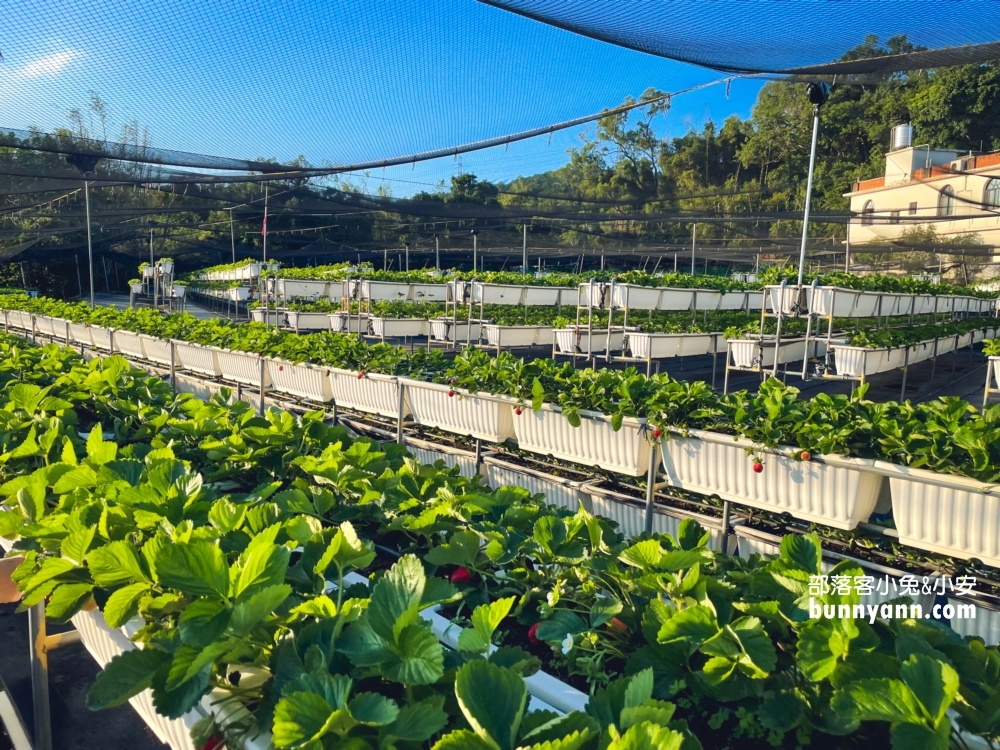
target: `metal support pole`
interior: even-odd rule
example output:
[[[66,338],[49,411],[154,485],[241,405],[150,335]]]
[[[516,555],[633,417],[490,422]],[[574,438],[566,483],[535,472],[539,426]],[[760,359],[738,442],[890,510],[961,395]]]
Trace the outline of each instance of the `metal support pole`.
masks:
[[[265,182],[265,194],[264,215],[262,231],[263,237],[263,262],[267,263],[267,229],[268,207],[268,201],[269,185]]]
[[[236,260],[235,249],[235,241],[234,228],[232,208],[229,209],[230,217],[231,236],[232,256],[232,261],[235,265]]]
[[[659,444],[653,441],[650,451],[649,463],[647,477],[646,500],[645,531],[652,534],[654,509],[654,501],[656,470],[656,463],[658,456]]]
[[[397,420],[396,443],[402,445],[403,443],[403,425],[405,401],[405,384],[398,382],[398,399]]]
[[[475,448],[475,459],[476,473],[479,474],[481,473],[482,465],[482,439],[477,437]]]
[[[440,271],[440,259],[439,236],[435,234],[435,266],[436,270]]]
[[[265,384],[266,362],[262,355],[259,359],[259,396],[258,415],[263,416],[265,409]]]
[[[528,261],[527,238],[527,224],[523,224],[522,254],[522,272],[526,274],[528,273]]]
[[[45,600],[28,609],[29,641],[34,722],[34,750],[52,750],[52,743],[46,638]]]
[[[409,243],[405,243],[405,271],[409,272]]]
[[[908,371],[909,347],[907,347],[904,356],[904,362],[902,378],[900,401],[902,403],[905,399],[905,393]]]
[[[476,230],[472,230],[473,242],[473,270],[475,273],[478,269],[478,250],[477,237],[478,233]]]
[[[171,389],[176,390],[175,354],[175,344],[172,339],[169,343],[169,354],[170,358],[169,373],[169,380]]]
[[[95,308],[94,278],[91,227],[89,200],[89,183],[86,179],[84,182],[85,192],[86,223],[87,233],[88,262],[90,289],[90,304],[91,308]]]
[[[721,539],[721,550],[723,555],[728,555],[729,540],[730,532],[730,501],[723,501]]]
[[[692,228],[692,237],[691,260],[691,269],[690,273],[693,277],[695,274],[695,253],[696,249],[697,227],[697,223],[693,223]]]
[[[813,108],[814,118],[812,136],[810,157],[807,181],[799,263],[797,286],[801,288],[803,283],[806,250],[811,202],[811,195],[815,165],[818,135],[820,105],[814,103]]]

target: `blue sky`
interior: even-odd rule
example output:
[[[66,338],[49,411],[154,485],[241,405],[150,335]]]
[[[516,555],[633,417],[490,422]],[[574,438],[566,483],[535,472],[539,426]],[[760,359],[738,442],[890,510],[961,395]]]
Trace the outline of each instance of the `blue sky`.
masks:
[[[342,164],[401,155],[510,133],[596,112],[653,87],[671,92],[722,77],[718,73],[593,41],[469,0],[226,0],[212,3],[172,0],[7,0],[0,36],[0,127],[51,129],[66,125],[70,107],[86,108],[92,90],[104,98],[109,114],[108,137],[117,138],[122,123],[133,118],[149,128],[153,146],[236,157],[289,159],[303,153],[313,164]],[[406,195],[465,170],[495,181],[558,167],[584,128],[578,127],[552,136],[448,159],[370,173],[353,179],[372,190],[385,183],[395,195]],[[675,98],[671,111],[656,123],[661,134],[678,135],[710,118],[719,122],[732,113],[747,115],[761,83],[735,80],[728,95],[724,84]]]

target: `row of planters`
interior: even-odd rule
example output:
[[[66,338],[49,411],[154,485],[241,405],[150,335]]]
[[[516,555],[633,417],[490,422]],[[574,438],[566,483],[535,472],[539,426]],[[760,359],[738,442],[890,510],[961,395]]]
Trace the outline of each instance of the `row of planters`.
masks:
[[[967,318],[945,323],[862,331],[848,334],[845,344],[831,345],[833,370],[839,376],[859,378],[911,365],[997,337],[997,324],[995,319]]]
[[[490,490],[438,467],[419,466],[393,447],[352,440],[314,413],[298,420],[276,410],[260,416],[222,394],[208,402],[174,395],[118,358],[89,363],[55,346],[25,350],[4,341],[0,415],[4,415],[0,531],[25,559],[15,575],[28,605],[47,599],[49,615],[78,622],[99,610],[109,628],[126,627],[136,645],[107,662],[88,699],[95,709],[146,694],[160,717],[192,719],[196,705],[214,717],[194,724],[198,745],[222,731],[229,747],[486,748],[695,748],[698,736],[715,748],[795,747],[815,743],[851,747],[883,745],[948,748],[950,742],[995,741],[1000,730],[993,709],[999,653],[931,621],[853,618],[858,594],[807,596],[807,579],[823,570],[817,537],[789,535],[775,560],[731,559],[707,550],[708,533],[694,522],[683,522],[676,535],[623,540],[610,523],[586,513],[554,509],[521,489]],[[531,675],[539,666],[589,690],[583,711],[526,711]],[[433,614],[471,627],[438,633]],[[811,603],[834,608],[830,619],[809,619]],[[861,575],[857,565],[842,562],[831,574]]]
[[[1000,565],[1000,507],[992,485],[1000,475],[1000,406],[981,413],[961,399],[947,398],[924,404],[867,401],[863,387],[850,396],[821,394],[801,400],[796,389],[769,380],[755,395],[744,391],[721,396],[704,383],[687,383],[662,375],[646,377],[633,370],[584,370],[546,360],[523,361],[503,352],[497,358],[472,349],[449,361],[439,352],[409,352],[386,345],[369,346],[351,337],[329,334],[297,335],[254,326],[103,310],[92,313],[99,319],[119,315],[116,324],[153,332],[149,339],[117,329],[116,344],[135,336],[144,346],[132,355],[155,360],[147,343],[171,349],[161,337],[182,339],[172,350],[186,368],[185,356],[204,355],[202,366],[192,360],[191,369],[255,385],[302,397],[395,418],[410,416],[415,423],[496,443],[515,438],[522,450],[636,477],[647,473],[654,445],[661,450],[662,468],[670,485],[747,505],[786,512],[800,519],[848,529],[869,518],[888,477],[894,519],[902,542],[919,548]],[[22,309],[42,308],[68,316],[91,312],[59,302],[6,300]]]

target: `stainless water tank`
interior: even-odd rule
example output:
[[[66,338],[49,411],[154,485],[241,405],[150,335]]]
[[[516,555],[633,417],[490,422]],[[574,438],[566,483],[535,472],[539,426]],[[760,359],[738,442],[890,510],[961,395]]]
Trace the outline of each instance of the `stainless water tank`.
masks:
[[[913,129],[912,125],[908,123],[893,126],[891,133],[891,145],[890,149],[893,151],[906,148],[911,147],[913,143]]]

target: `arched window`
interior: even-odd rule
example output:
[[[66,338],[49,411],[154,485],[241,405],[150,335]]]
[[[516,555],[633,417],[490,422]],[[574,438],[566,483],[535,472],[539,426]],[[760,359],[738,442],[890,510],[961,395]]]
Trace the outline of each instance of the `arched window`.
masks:
[[[954,205],[955,203],[954,190],[950,185],[944,187],[940,193],[938,203],[938,211],[940,217],[951,216],[954,214]]]
[[[865,204],[862,211],[861,224],[864,225],[872,225],[874,222],[874,211],[875,209],[873,200],[868,200]]]
[[[989,208],[1000,208],[1000,179],[994,178],[987,182],[984,194],[984,207]]]

